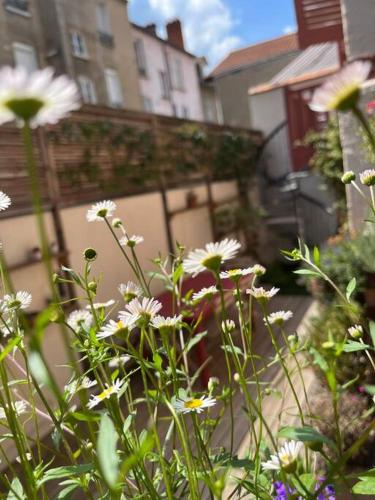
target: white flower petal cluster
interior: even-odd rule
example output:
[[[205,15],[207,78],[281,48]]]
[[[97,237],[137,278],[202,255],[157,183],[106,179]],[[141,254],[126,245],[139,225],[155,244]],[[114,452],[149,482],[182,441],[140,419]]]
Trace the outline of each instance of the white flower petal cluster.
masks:
[[[122,356],[117,356],[111,359],[108,363],[109,368],[113,369],[118,368],[125,365],[126,363],[130,361],[131,357],[128,355],[120,355]]]
[[[217,287],[214,284],[213,286],[207,287],[203,287],[200,291],[196,292],[192,295],[192,299],[195,303],[204,299],[211,299],[218,291]]]
[[[360,180],[362,184],[367,186],[371,186],[375,185],[375,169],[368,169],[360,173]]]
[[[274,287],[273,287],[269,290],[264,289],[266,288],[260,287],[253,287],[250,289],[246,289],[246,293],[251,295],[258,300],[267,300],[267,301],[278,293],[279,289]]]
[[[102,221],[106,218],[112,217],[114,212],[116,209],[116,205],[113,201],[109,200],[105,200],[92,205],[88,211],[86,217],[88,222]]]
[[[291,440],[284,443],[284,444],[276,454],[272,455],[270,459],[266,462],[262,462],[262,466],[264,470],[278,470],[283,469],[287,471],[296,464],[297,459],[303,443],[299,441],[295,441]]]
[[[121,245],[124,246],[133,247],[143,242],[144,241],[144,237],[136,235],[132,235],[132,236],[125,235],[119,240]]]
[[[131,332],[135,328],[135,324],[136,320],[132,315],[128,314],[120,314],[118,321],[111,320],[105,325],[102,328],[98,333],[97,336],[98,339],[103,339],[112,336],[120,334],[127,334]]]
[[[363,335],[363,328],[361,325],[357,324],[355,324],[355,325],[348,328],[348,332],[351,337],[355,339],[361,338]]]
[[[211,397],[205,396],[195,398],[186,396],[179,398],[173,403],[173,407],[175,408],[176,412],[184,414],[193,412],[199,414],[205,409],[214,406],[216,403],[216,399]]]
[[[25,291],[19,291],[14,294],[6,294],[0,304],[0,312],[10,312],[18,310],[24,310],[28,308],[31,304],[32,300],[32,295]]]
[[[130,302],[132,299],[136,298],[140,298],[143,294],[141,287],[140,287],[133,282],[132,281],[128,281],[127,283],[119,285],[118,289],[121,294],[126,302]]]
[[[100,404],[103,400],[108,399],[114,394],[115,394],[119,393],[122,387],[123,383],[123,381],[119,379],[116,379],[112,386],[111,385],[105,384],[106,387],[100,394],[96,395],[92,395],[88,403],[87,404],[87,408],[91,409]]]
[[[80,100],[78,88],[75,82],[64,76],[54,77],[54,70],[49,67],[29,74],[24,67],[5,67],[0,70],[0,124],[15,120],[22,125],[27,120],[32,127],[42,126],[48,124],[55,124],[74,110],[80,108]]]
[[[3,211],[7,209],[11,204],[11,200],[9,196],[4,193],[5,192],[0,191],[0,211]]]
[[[89,311],[85,310],[75,310],[70,313],[67,320],[67,324],[76,332],[82,330],[86,331],[90,330],[93,323],[93,316]]]
[[[220,278],[223,279],[237,279],[242,277],[253,273],[253,269],[254,268],[250,267],[249,268],[241,269],[233,269],[225,271],[220,272]]]
[[[92,307],[96,310],[103,309],[110,307],[115,304],[115,300],[111,299],[106,302],[100,303],[93,303]],[[87,310],[91,310],[91,304],[88,304],[86,307]]]
[[[274,325],[272,324],[282,325],[287,321],[293,317],[293,312],[291,311],[286,311],[282,310],[280,311],[274,312],[267,316],[267,320],[269,324]],[[264,321],[266,322],[265,318]]]
[[[222,321],[221,326],[222,330],[225,332],[229,333],[234,331],[236,327],[236,325],[234,321],[230,319],[226,319],[228,320]]]
[[[175,315],[171,317],[165,317],[160,315],[156,315],[151,321],[151,324],[154,328],[159,329],[172,329],[180,326],[180,325],[182,321],[182,315]]]
[[[191,251],[183,262],[183,267],[186,272],[195,276],[208,269],[211,270],[218,271],[221,263],[231,259],[236,256],[241,245],[236,239],[228,239],[226,238],[220,242],[214,243],[209,243],[205,245],[205,248]]]
[[[24,414],[27,410],[27,404],[25,401],[21,400],[18,400],[20,401],[16,401],[13,405],[12,404],[14,412],[18,415]],[[3,420],[7,418],[6,415],[5,409],[2,407],[0,407],[0,420]]]
[[[310,107],[313,111],[322,112],[328,112],[334,110],[346,111],[352,108],[358,99],[360,87],[367,79],[371,70],[371,63],[368,61],[356,61],[344,67],[341,71],[327,79],[325,83],[314,92],[312,99],[310,103]]]
[[[76,379],[71,382],[64,387],[65,391],[71,396],[72,396],[78,391],[84,389],[88,389],[92,387],[97,385],[97,381],[93,380],[86,376],[83,377],[79,379]]]
[[[153,298],[144,297],[140,299],[136,298],[130,301],[126,306],[126,311],[119,313],[120,317],[123,315],[129,315],[129,313],[135,322],[141,319],[149,321],[155,317],[157,313],[161,310],[162,306],[160,302]]]

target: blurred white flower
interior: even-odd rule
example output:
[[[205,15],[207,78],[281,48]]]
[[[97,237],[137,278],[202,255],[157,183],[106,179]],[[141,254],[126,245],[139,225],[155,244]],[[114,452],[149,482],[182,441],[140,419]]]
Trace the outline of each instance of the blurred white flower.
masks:
[[[178,413],[190,413],[192,412],[200,414],[204,409],[214,406],[217,400],[211,397],[203,396],[198,398],[186,397],[182,397],[177,399],[173,404],[173,406]]]
[[[126,364],[132,358],[128,355],[120,355],[122,356],[117,356],[111,359],[108,363],[109,368],[113,369],[118,368]]]
[[[93,303],[93,306],[92,306],[95,310],[104,309],[109,307],[115,304],[115,300],[111,299],[106,302],[100,303]],[[91,310],[91,306],[89,303],[86,307],[87,310]]]
[[[218,272],[221,263],[233,258],[237,255],[238,251],[241,246],[239,242],[233,239],[227,239],[227,238],[217,243],[210,243],[206,244],[204,249],[198,249],[191,251],[183,262],[183,267],[186,272],[195,276],[207,269],[213,271]]]
[[[117,380],[111,385],[106,384],[105,383],[106,387],[100,394],[96,395],[92,395],[88,403],[87,404],[87,408],[91,409],[100,404],[103,400],[108,399],[114,394],[116,394],[120,391],[123,384],[123,381],[119,379],[115,379]]]
[[[255,264],[252,268],[252,273],[259,277],[260,276],[264,275],[266,272],[266,268],[263,266],[259,264]]]
[[[217,287],[213,285],[213,286],[208,287],[204,287],[199,291],[193,294],[191,299],[195,302],[202,301],[200,300],[206,299],[208,300],[212,298],[214,294],[218,293],[218,291]]]
[[[20,400],[18,401],[17,401],[12,405],[14,410],[17,415],[21,415],[27,411],[27,404],[24,400]],[[6,413],[4,408],[0,406],[0,420],[6,419]]]
[[[251,295],[258,300],[268,301],[271,298],[278,293],[279,289],[274,287],[273,287],[269,290],[267,290],[262,287],[256,288],[258,287],[253,287],[250,289],[246,289],[246,293]]]
[[[361,85],[365,82],[368,77],[371,70],[371,63],[368,61],[357,61],[348,65],[336,74],[327,79],[323,85],[314,92],[310,105],[311,109],[318,112],[328,112],[333,110],[348,111],[354,107],[358,100]]]
[[[289,441],[284,443],[284,444],[276,454],[271,456],[270,460],[266,462],[262,462],[263,470],[278,470],[282,469],[286,472],[294,472],[299,453],[302,446],[302,442],[293,441]]]
[[[251,266],[250,268],[240,269],[233,269],[221,272],[220,274],[220,278],[225,279],[234,279],[234,280],[238,279],[242,277],[253,273],[253,269]]]
[[[229,319],[222,321],[221,326],[222,330],[225,332],[229,333],[235,330],[236,326],[234,321]]]
[[[75,310],[70,313],[67,320],[67,324],[75,331],[83,330],[87,331],[91,328],[93,321],[93,316],[89,311],[85,310]]]
[[[0,71],[0,124],[15,120],[22,125],[28,121],[32,127],[49,124],[55,124],[74,110],[80,107],[79,91],[76,84],[66,76],[61,76],[54,78],[54,70],[49,67],[29,74],[24,67],[3,67]]]
[[[362,184],[367,186],[371,186],[375,185],[375,169],[368,169],[360,173],[360,180]]]
[[[0,191],[0,211],[6,210],[11,204],[11,200],[9,196],[4,193],[5,192]]]
[[[362,337],[363,335],[363,328],[361,325],[357,324],[353,326],[348,328],[348,332],[352,338],[353,338],[357,339]]]
[[[133,282],[132,281],[128,281],[128,282],[124,284],[120,284],[118,288],[119,291],[127,303],[134,299],[135,298],[139,298],[141,297],[143,293],[141,287],[140,287]]]
[[[119,240],[121,245],[123,246],[134,247],[144,241],[144,238],[141,236],[134,235],[130,236],[126,235]]]
[[[294,312],[281,310],[281,311],[274,312],[267,316],[267,320],[269,324],[274,325],[272,324],[282,325],[287,321],[293,317],[293,313]],[[264,320],[266,322],[265,317]]]
[[[118,321],[111,320],[105,325],[102,328],[97,334],[97,338],[100,339],[106,338],[110,336],[121,334],[128,334],[134,329],[135,325],[135,319],[129,314],[124,314],[120,316]]]
[[[21,309],[23,310],[28,308],[31,304],[32,300],[32,297],[30,293],[24,291],[20,291],[15,294],[8,294],[4,296],[2,304],[2,310],[9,311]]]
[[[164,317],[160,315],[156,315],[151,321],[151,325],[155,328],[160,329],[172,329],[180,326],[182,319],[182,315],[175,315],[172,317]]]
[[[102,221],[106,218],[112,217],[114,212],[116,209],[116,205],[113,201],[109,200],[105,200],[97,203],[93,205],[87,212],[86,219],[87,217],[88,222]]]

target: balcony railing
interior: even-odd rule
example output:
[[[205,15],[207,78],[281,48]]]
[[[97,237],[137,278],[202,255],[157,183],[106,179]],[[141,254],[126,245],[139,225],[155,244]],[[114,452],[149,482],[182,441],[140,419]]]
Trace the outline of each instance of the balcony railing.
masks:
[[[5,7],[10,9],[27,13],[29,12],[29,4],[28,0],[5,0]]]

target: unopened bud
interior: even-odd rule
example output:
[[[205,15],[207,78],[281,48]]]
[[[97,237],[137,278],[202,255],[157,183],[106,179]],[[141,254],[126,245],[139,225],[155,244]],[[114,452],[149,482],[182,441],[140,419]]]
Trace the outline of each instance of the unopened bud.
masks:
[[[87,250],[86,248],[83,254],[85,259],[85,260],[89,262],[94,261],[97,257],[97,253],[95,249],[91,248],[87,248]]]
[[[356,176],[354,172],[352,171],[348,171],[344,173],[341,178],[342,183],[347,184],[349,184],[356,179]]]

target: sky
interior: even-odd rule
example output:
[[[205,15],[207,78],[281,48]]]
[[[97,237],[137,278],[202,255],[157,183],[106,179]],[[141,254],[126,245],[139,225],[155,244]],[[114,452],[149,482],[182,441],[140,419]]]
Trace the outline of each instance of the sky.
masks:
[[[143,25],[155,22],[162,37],[165,33],[163,29],[166,22],[177,17],[182,21],[186,48],[197,56],[206,56],[210,69],[223,59],[231,50],[281,35],[296,30],[296,24],[294,6],[294,0],[129,0],[129,16],[132,22]]]

